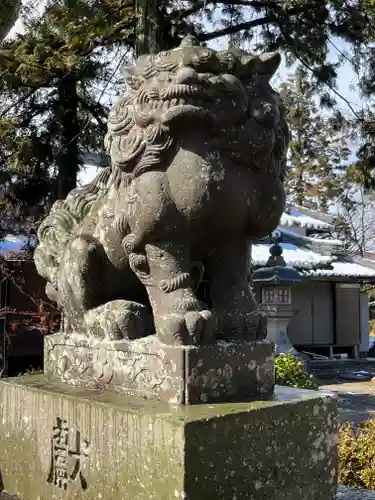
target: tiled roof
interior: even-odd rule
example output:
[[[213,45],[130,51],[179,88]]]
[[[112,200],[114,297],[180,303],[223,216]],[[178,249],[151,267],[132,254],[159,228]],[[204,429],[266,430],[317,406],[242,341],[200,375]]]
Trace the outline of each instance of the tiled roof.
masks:
[[[333,225],[318,218],[315,218],[310,215],[304,214],[301,209],[297,207],[293,207],[283,213],[280,221],[280,225],[288,227],[296,226],[314,229],[332,229]]]
[[[339,277],[365,279],[375,279],[375,270],[352,262],[332,262],[332,269],[318,269],[306,271],[305,274],[310,276],[331,277]]]

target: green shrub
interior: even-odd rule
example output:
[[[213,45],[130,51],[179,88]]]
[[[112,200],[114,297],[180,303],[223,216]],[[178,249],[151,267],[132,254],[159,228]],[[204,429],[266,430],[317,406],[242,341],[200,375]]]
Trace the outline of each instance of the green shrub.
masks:
[[[369,489],[375,489],[375,419],[372,419],[355,428],[349,424],[341,427],[339,433],[339,483],[345,486]]]
[[[286,386],[304,389],[317,390],[318,386],[315,382],[313,376],[305,371],[302,362],[298,360],[296,356],[290,353],[278,355],[275,362],[276,378],[276,384]]]

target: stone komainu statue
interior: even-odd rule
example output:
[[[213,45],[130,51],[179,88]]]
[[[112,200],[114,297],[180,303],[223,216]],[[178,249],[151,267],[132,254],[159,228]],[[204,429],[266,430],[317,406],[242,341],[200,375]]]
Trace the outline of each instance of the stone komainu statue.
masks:
[[[21,4],[21,0],[1,0],[0,5],[0,44],[4,39],[8,33],[15,23],[19,14]]]
[[[39,229],[39,245],[34,256],[39,273],[48,280],[47,293],[64,311],[66,333],[80,333],[105,339],[135,339],[155,333],[166,344],[208,344],[220,339],[247,341],[265,337],[259,313],[248,282],[250,239],[267,235],[277,226],[284,207],[283,179],[289,135],[280,98],[268,83],[280,64],[280,55],[272,53],[255,56],[236,49],[220,52],[198,45],[193,37],[188,37],[174,50],[140,57],[134,66],[125,70],[129,91],[109,113],[106,145],[113,166],[103,170],[90,185],[73,190],[64,201],[57,201]],[[212,304],[210,308],[198,299],[196,292],[204,269],[208,279]]]

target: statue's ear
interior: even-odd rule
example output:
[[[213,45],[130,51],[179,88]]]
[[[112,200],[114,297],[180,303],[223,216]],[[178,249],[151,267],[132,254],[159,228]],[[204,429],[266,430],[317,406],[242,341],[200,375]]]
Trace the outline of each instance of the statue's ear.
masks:
[[[271,79],[279,68],[281,61],[281,55],[277,52],[272,52],[270,53],[264,53],[259,56],[259,61],[260,59],[259,65],[260,73],[267,76]]]
[[[242,80],[251,79],[258,74],[263,76],[263,81],[266,79],[271,80],[279,67],[282,58],[278,52],[274,52],[264,53],[259,56],[242,52],[238,58],[240,61],[236,68],[235,75]]]

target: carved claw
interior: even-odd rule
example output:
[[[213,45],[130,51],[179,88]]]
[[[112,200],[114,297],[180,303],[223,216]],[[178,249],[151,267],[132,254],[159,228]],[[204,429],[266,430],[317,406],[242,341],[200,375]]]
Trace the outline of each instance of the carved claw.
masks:
[[[199,312],[188,312],[185,316],[185,321],[188,331],[190,335],[193,340],[194,345],[206,345],[213,344],[215,340],[215,324],[214,317],[211,311],[207,310],[204,310]]]
[[[167,344],[178,345],[208,345],[214,343],[215,337],[215,322],[212,313],[207,309],[202,311],[189,311],[184,314],[171,314],[159,321],[157,327],[158,334],[161,341]]]

